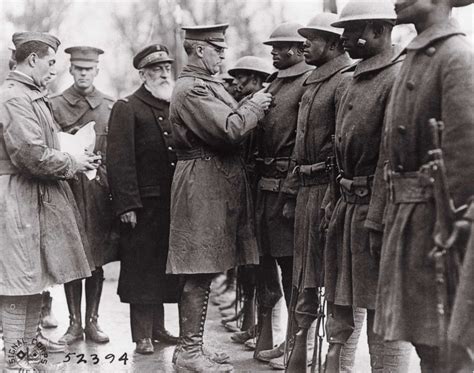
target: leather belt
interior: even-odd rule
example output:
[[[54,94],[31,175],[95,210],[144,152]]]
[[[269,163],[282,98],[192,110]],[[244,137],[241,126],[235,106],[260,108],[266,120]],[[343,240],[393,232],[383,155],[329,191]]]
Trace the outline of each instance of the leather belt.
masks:
[[[391,202],[395,204],[410,203],[422,203],[426,202],[433,197],[433,190],[432,185],[429,180],[429,176],[419,172],[412,172],[398,173],[389,171],[388,177],[390,196]]]
[[[366,204],[370,203],[372,182],[373,182],[373,175],[369,176],[357,176],[352,179],[345,178],[340,175],[338,178],[339,183],[342,197],[345,202],[352,204]]]
[[[264,191],[279,192],[281,188],[281,185],[284,179],[261,177],[258,182],[258,189]]]
[[[307,165],[300,165],[296,166],[292,173],[297,173],[300,178],[300,186],[304,187],[307,186],[311,186],[328,184],[330,181],[329,175],[327,171],[327,162],[320,162],[315,164]]]
[[[0,160],[0,175],[10,175],[19,173],[18,168],[15,166],[14,166],[12,162],[8,160]]]
[[[214,152],[203,148],[194,148],[196,149],[182,150],[176,150],[176,152],[177,160],[181,161],[186,160],[198,159],[209,160],[213,157],[217,156],[218,155]]]
[[[274,158],[268,157],[264,158],[257,158],[255,159],[259,173],[265,177],[270,178],[285,178],[290,168],[290,163],[291,161],[289,157],[276,157]]]

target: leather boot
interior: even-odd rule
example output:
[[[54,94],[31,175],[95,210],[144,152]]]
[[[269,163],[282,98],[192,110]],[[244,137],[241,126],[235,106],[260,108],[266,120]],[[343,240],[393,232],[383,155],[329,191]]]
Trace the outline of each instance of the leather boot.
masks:
[[[55,328],[59,325],[55,317],[52,312],[52,298],[49,291],[44,291],[42,294],[42,299],[41,320],[41,324],[42,328]]]
[[[83,339],[84,331],[82,327],[81,316],[81,308],[82,286],[82,280],[76,280],[71,282],[64,284],[65,293],[69,312],[70,325],[67,330],[65,334],[59,339],[58,343],[64,343],[69,345],[73,343]]]
[[[188,275],[181,298],[180,307],[180,341],[175,350],[174,359],[174,366],[177,372],[233,372],[233,367],[229,364],[219,364],[215,362],[208,356],[204,354],[202,350],[204,326],[207,313],[207,309],[210,287],[212,276],[206,275]]]
[[[324,373],[339,373],[340,371],[340,365],[341,351],[343,347],[343,344],[337,343],[330,343],[326,357],[326,360],[324,366]]]
[[[242,310],[243,314],[243,318],[241,330],[245,331],[255,326],[255,297],[253,294],[252,296],[246,297],[245,296],[244,303]]]
[[[262,306],[260,311],[260,315],[258,325],[258,332],[256,345],[254,353],[254,358],[258,359],[259,352],[267,350],[271,350],[273,347],[272,319],[272,308]]]
[[[276,347],[272,349],[260,351],[255,358],[263,362],[270,362],[271,360],[279,358],[283,356],[285,352],[285,346],[286,342],[282,342],[281,344]]]
[[[85,334],[87,339],[97,343],[105,343],[109,342],[109,338],[103,331],[98,324],[97,320],[98,318],[98,312],[104,279],[102,268],[98,268],[93,272],[92,276],[86,279],[85,289],[86,295],[86,309]]]
[[[177,345],[179,338],[170,334],[165,328],[164,317],[164,308],[163,304],[160,304],[155,307],[153,318],[153,324],[152,339],[153,343],[161,342],[165,344],[172,345]]]
[[[66,351],[67,347],[66,343],[62,343],[56,342],[47,338],[42,334],[41,329],[39,329],[36,338],[37,342],[42,344],[47,349],[48,353],[61,353]]]
[[[307,353],[307,345],[308,329],[304,328],[300,328],[295,335],[294,344],[286,368],[286,372],[290,373],[294,373],[305,372],[306,370],[308,358]]]

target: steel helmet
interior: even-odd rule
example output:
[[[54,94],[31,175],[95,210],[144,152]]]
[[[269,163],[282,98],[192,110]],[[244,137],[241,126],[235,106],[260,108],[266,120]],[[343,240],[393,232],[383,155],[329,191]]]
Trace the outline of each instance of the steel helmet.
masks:
[[[298,29],[299,34],[306,38],[310,36],[314,31],[321,31],[339,35],[342,35],[342,29],[334,27],[331,25],[339,19],[338,15],[333,13],[325,12],[317,15],[312,18],[309,22],[307,26],[302,28]]]
[[[349,0],[341,12],[338,20],[331,25],[340,28],[344,28],[346,23],[354,21],[386,20],[393,21],[394,24],[396,19],[397,18],[392,0]]]
[[[454,7],[461,7],[469,5],[473,3],[474,3],[474,0],[451,0],[451,5]]]
[[[267,45],[271,45],[276,42],[289,42],[302,43],[306,40],[302,36],[298,34],[298,30],[304,26],[300,24],[295,22],[287,22],[281,24],[273,30],[271,34],[269,39],[262,43]]]
[[[228,70],[229,75],[236,77],[239,70],[251,71],[261,73],[267,76],[271,74],[272,69],[269,65],[264,59],[254,56],[244,56],[237,60],[235,64],[232,68]]]

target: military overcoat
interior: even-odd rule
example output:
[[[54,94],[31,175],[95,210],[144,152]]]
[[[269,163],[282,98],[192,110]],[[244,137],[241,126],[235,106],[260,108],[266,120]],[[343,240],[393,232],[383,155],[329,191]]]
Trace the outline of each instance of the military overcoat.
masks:
[[[307,88],[302,97],[298,117],[294,155],[297,166],[312,165],[326,161],[333,153],[331,137],[334,133],[337,108],[342,94],[351,75],[350,73],[340,74],[341,70],[352,64],[351,58],[344,54],[330,61],[314,70],[304,83]],[[311,288],[322,286],[323,262],[324,249],[320,229],[322,214],[321,205],[328,185],[329,175],[324,171],[307,179],[312,181],[307,184],[305,177],[301,176],[296,202],[295,219],[295,234],[293,278],[293,285],[301,290],[305,288]]]
[[[221,272],[238,265],[259,263],[252,210],[251,194],[243,163],[240,157],[240,144],[263,116],[263,110],[250,100],[246,100],[240,107],[227,92],[220,81],[198,67],[188,65],[183,70],[177,81],[171,100],[170,117],[178,157],[178,161],[172,184],[170,250],[168,258],[167,271],[171,273],[184,274]]]
[[[95,265],[88,249],[88,244],[79,213],[69,186],[65,180],[73,178],[77,171],[76,163],[70,155],[60,151],[57,136],[59,128],[55,123],[45,93],[27,76],[16,71],[10,72],[0,90],[0,269],[0,295],[28,295],[41,293],[45,288],[55,285],[90,276]]]
[[[375,172],[378,160],[386,107],[395,78],[400,68],[403,57],[400,53],[400,48],[392,47],[384,52],[362,61],[350,68],[353,72],[353,76],[341,100],[337,114],[335,136],[337,161],[341,176],[348,180],[360,177],[368,177],[365,190],[370,192],[370,181]],[[337,203],[329,224],[325,253],[325,284],[328,301],[340,305],[374,309],[378,276],[378,262],[370,253],[368,229],[364,225],[369,207],[370,194],[368,194],[354,203],[341,196]],[[349,193],[357,193],[356,186]]]
[[[314,68],[302,61],[286,69],[277,71],[269,77],[269,84],[267,91],[272,94],[272,103],[267,114],[258,127],[257,138],[257,177],[259,181],[257,192],[256,215],[260,254],[275,257],[293,256],[294,234],[294,218],[287,218],[283,216],[283,209],[285,202],[296,197],[298,185],[290,175],[295,165],[291,160],[295,143],[298,112],[301,98],[306,89],[303,83]],[[270,188],[262,189],[261,182],[262,178],[276,179],[280,181],[280,188],[273,192]]]
[[[107,151],[107,167],[110,186],[113,198],[115,213],[117,217],[126,212],[135,211],[137,215],[137,224],[134,229],[128,224],[120,224],[120,244],[119,255],[121,266],[118,288],[118,293],[122,302],[140,304],[154,304],[162,302],[176,302],[179,295],[178,278],[165,274],[169,245],[170,207],[170,190],[176,159],[172,146],[172,136],[169,119],[169,102],[155,98],[143,85],[130,96],[119,100],[114,104],[110,118]]]
[[[473,48],[453,19],[446,22],[435,24],[418,35],[407,47],[407,57],[397,78],[388,108],[385,139],[387,159],[391,170],[403,176],[410,172],[417,172],[429,159],[428,150],[432,147],[428,122],[430,118],[444,121],[445,128],[442,138],[442,148],[445,160],[449,187],[456,206],[466,203],[474,188],[474,119]],[[430,187],[420,179],[414,195],[397,196],[393,195],[385,210],[385,227],[377,299],[375,330],[387,340],[404,340],[419,344],[438,345],[438,328],[435,265],[428,255],[434,246],[432,237],[436,215],[434,201],[430,193]],[[368,218],[374,222],[381,222],[383,210],[375,200]]]
[[[96,142],[94,152],[102,154],[102,162],[97,171],[96,179],[90,180],[83,174],[74,179],[69,181],[73,193],[82,216],[96,266],[100,266],[117,259],[118,241],[118,232],[115,222],[106,171],[106,154],[108,123],[110,113],[114,100],[95,88],[85,96],[81,95],[72,85],[63,92],[51,97],[50,101],[55,119],[64,132],[73,133],[91,121],[95,121]]]

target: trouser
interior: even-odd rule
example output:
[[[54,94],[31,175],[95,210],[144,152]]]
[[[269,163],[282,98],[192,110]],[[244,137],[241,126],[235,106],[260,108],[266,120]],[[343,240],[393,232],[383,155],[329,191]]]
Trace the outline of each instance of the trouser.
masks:
[[[470,373],[474,371],[474,364],[467,350],[462,346],[451,344],[451,355],[448,370],[444,367],[440,368],[440,364],[439,360],[440,356],[440,349],[436,346],[430,346],[419,344],[414,344],[417,353],[420,359],[420,364],[422,373]]]
[[[132,338],[133,342],[146,338],[152,338],[154,330],[164,330],[164,307],[162,303],[160,304],[130,304],[130,317]]]
[[[270,308],[273,308],[281,296],[281,287],[283,288],[283,293],[287,307],[289,307],[291,302],[292,281],[293,261],[293,256],[277,257],[273,257],[266,255],[260,258],[260,264],[259,269],[257,272],[257,298],[259,305]],[[281,286],[277,267],[277,263],[281,270]]]
[[[294,293],[297,298],[295,309],[295,313],[294,317],[298,327],[302,328],[309,329],[310,327],[317,318],[319,305],[318,298],[318,288],[306,288],[301,291],[295,288]]]
[[[375,317],[375,310],[368,310],[343,306],[328,304],[328,319],[326,324],[328,340],[330,344],[343,344],[340,356],[340,362],[341,372],[352,372],[355,361],[355,354],[358,342],[366,314],[367,312],[367,335],[372,372],[403,373],[407,372],[409,364],[409,358],[411,351],[411,347],[409,343],[401,341],[383,341],[382,337],[377,334],[373,331],[373,325]]]

